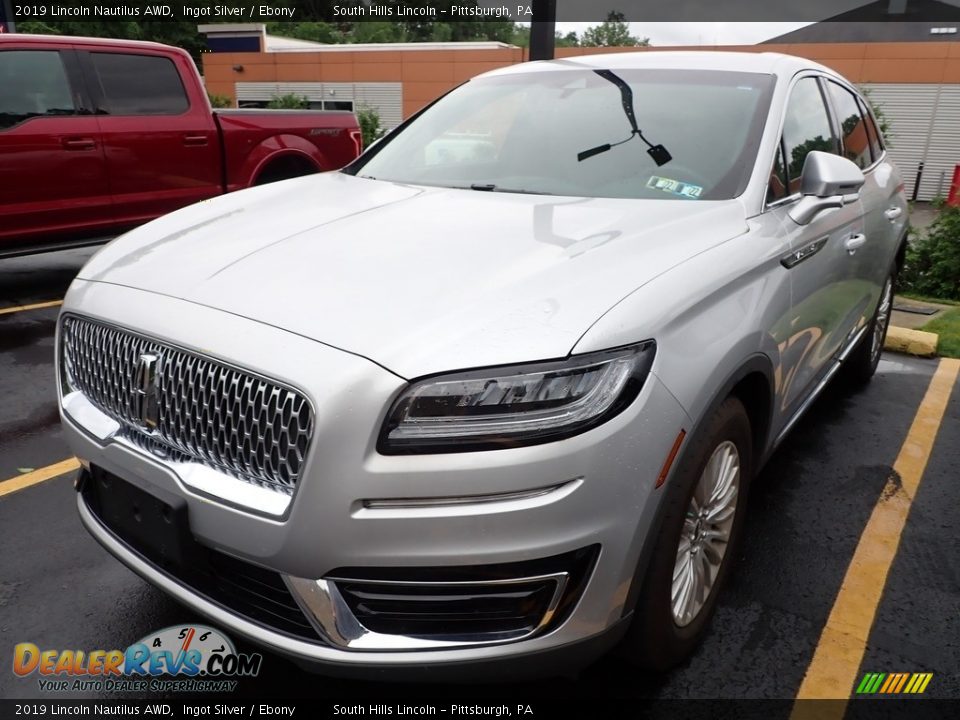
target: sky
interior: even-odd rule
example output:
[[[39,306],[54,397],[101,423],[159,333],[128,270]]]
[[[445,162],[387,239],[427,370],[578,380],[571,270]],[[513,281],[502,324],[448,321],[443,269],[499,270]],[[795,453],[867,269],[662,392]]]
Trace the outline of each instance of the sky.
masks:
[[[640,38],[649,37],[652,45],[660,46],[677,45],[742,45],[755,44],[810,24],[802,22],[647,22],[630,22],[631,34]],[[581,35],[585,29],[597,23],[579,22],[557,22],[556,28],[562,35],[572,31]]]

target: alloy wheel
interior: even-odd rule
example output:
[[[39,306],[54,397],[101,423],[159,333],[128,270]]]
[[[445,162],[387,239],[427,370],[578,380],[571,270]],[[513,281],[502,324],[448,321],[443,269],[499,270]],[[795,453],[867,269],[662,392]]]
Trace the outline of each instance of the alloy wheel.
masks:
[[[699,479],[686,513],[678,546],[671,589],[671,605],[674,622],[679,627],[686,627],[697,617],[710,595],[716,581],[730,539],[737,507],[740,481],[740,459],[737,447],[733,442],[724,441],[714,450]]]

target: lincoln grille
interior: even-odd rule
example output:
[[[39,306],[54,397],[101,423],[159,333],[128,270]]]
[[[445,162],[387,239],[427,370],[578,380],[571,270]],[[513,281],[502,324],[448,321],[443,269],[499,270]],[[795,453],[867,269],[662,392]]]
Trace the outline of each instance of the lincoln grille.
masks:
[[[124,436],[152,452],[181,461],[198,462],[250,482],[288,493],[293,491],[303,467],[313,427],[313,412],[307,400],[295,391],[205,357],[121,329],[68,315],[62,322],[61,336],[64,377],[71,390],[79,391],[98,408],[121,424]],[[155,394],[154,427],[148,430],[141,415],[142,397],[138,367],[142,355],[155,355],[153,390]]]

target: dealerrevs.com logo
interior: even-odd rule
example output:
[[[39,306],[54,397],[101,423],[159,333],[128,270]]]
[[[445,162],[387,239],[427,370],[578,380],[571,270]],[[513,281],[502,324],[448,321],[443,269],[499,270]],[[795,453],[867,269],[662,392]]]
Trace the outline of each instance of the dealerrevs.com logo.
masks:
[[[147,636],[123,650],[118,649],[108,650],[41,649],[35,644],[27,642],[17,644],[14,649],[13,672],[20,677],[38,675],[39,690],[46,691],[140,691],[229,692],[235,689],[238,677],[254,677],[260,672],[262,655],[237,653],[232,641],[223,633],[207,626],[187,625],[169,627]]]

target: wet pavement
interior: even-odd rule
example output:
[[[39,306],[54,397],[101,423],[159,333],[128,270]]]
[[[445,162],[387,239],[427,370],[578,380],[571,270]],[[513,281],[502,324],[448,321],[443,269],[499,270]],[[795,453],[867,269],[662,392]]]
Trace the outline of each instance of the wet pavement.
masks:
[[[796,695],[863,529],[885,485],[938,361],[886,355],[873,382],[864,390],[833,383],[776,453],[753,486],[743,546],[705,642],[687,664],[664,675],[638,673],[611,656],[573,677],[503,685],[385,684],[335,679],[307,674],[283,658],[266,652],[260,677],[243,680],[235,697],[322,697],[351,695],[367,697],[494,697],[508,691],[512,697],[631,698],[791,698]],[[62,476],[0,497],[0,698],[41,698],[36,677],[16,678],[9,669],[13,645],[30,641],[43,648],[120,649],[162,627],[204,621],[114,561],[79,525],[71,476]],[[960,520],[960,384],[953,393],[886,586],[860,672],[933,672],[927,695],[960,699]],[[70,457],[60,432],[54,400],[53,345],[57,307],[0,314],[0,483]],[[0,309],[59,299],[90,249],[0,262]]]

